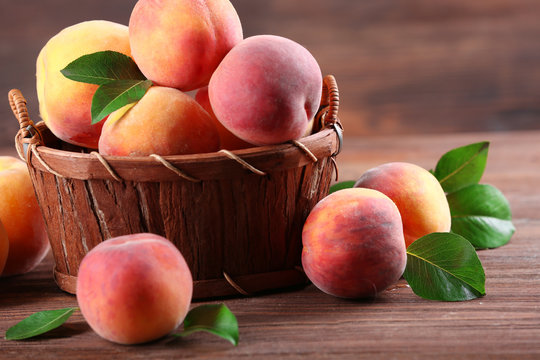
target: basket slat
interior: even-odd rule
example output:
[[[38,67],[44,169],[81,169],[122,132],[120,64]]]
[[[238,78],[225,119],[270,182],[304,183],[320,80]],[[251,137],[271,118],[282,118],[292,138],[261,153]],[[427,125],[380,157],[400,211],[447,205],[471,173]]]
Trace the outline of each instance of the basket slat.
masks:
[[[248,173],[234,179],[225,179],[195,183],[177,178],[176,181],[144,182],[105,180],[83,180],[58,177],[34,167],[29,167],[36,190],[36,194],[45,218],[51,241],[56,264],[57,278],[64,290],[74,293],[78,266],[89,249],[108,238],[138,232],[152,232],[169,238],[181,251],[190,267],[195,281],[194,299],[230,295],[239,293],[223,278],[223,271],[238,280],[249,293],[305,283],[305,277],[294,268],[300,265],[301,243],[301,226],[314,205],[328,191],[333,168],[327,157],[315,163],[283,171],[275,171],[263,176]],[[273,275],[279,278],[270,281]]]
[[[109,172],[95,156],[87,153],[75,152],[77,148],[69,145],[70,153],[60,149],[65,145],[56,139],[56,143],[38,147],[40,158],[53,169],[66,177],[83,180],[92,179],[113,179]],[[217,153],[201,154],[163,157],[172,164],[191,176],[201,180],[233,179],[249,172],[243,167],[223,154]],[[276,171],[299,167],[307,165],[313,161],[300,149],[293,144],[274,145],[234,151],[234,153],[255,167],[264,171]],[[178,181],[178,175],[168,169],[164,171],[164,166],[158,161],[149,157],[121,157],[107,156],[104,157],[117,174],[126,181],[148,182],[159,181]],[[317,158],[322,158],[330,156],[336,151],[338,141],[335,132],[331,129],[325,129],[317,133],[301,139],[302,143],[308,147]],[[42,171],[48,171],[36,156],[31,156],[31,165]],[[42,133],[47,134],[48,130],[43,122],[35,125]]]

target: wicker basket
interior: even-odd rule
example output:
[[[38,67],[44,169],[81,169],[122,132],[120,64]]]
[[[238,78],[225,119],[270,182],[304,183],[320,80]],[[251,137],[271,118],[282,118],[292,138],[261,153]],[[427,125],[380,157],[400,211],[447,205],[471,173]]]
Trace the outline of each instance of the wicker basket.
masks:
[[[37,197],[46,225],[55,262],[54,277],[60,289],[75,294],[78,267],[85,254],[99,243],[109,238],[132,233],[149,232],[164,236],[174,243],[184,256],[191,269],[194,281],[194,299],[244,294],[249,295],[268,290],[284,288],[307,283],[300,266],[302,225],[313,206],[328,193],[337,154],[341,146],[342,137],[337,115],[339,101],[337,85],[332,75],[324,78],[323,101],[316,118],[317,128],[313,135],[286,144],[204,154],[173,156],[123,157],[103,156],[63,142],[55,138],[42,121],[34,126],[27,113],[26,102],[18,90],[12,90],[9,95],[11,107],[21,126],[16,138],[16,147],[21,158],[27,162]]]

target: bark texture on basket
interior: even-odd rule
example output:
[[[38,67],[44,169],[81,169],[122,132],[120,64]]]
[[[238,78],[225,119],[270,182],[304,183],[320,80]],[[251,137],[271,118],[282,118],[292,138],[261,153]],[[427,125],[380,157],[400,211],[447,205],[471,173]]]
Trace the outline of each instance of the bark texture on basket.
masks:
[[[310,211],[318,201],[328,193],[334,168],[332,159],[341,144],[333,129],[325,128],[301,140],[302,146],[287,144],[235,151],[232,157],[237,156],[264,173],[256,175],[228,156],[218,153],[164,157],[167,163],[198,180],[191,181],[179,176],[153,157],[135,158],[114,157],[100,158],[57,140],[41,122],[36,127],[44,144],[32,144],[26,153],[29,170],[47,228],[55,261],[55,279],[63,290],[74,293],[79,264],[87,252],[101,242],[112,237],[141,232],[150,232],[164,236],[174,243],[183,254],[192,271],[195,299],[240,294],[248,294],[306,283],[306,278],[300,268],[302,227]],[[325,92],[328,102],[324,101],[319,114],[324,128],[324,114],[331,114],[330,124],[337,120],[337,86],[332,78]],[[24,140],[24,136],[17,136],[18,147]],[[312,153],[307,155],[303,146]]]
[[[270,174],[264,177],[248,174],[235,180],[210,181],[195,183],[186,181],[166,182],[116,182],[112,180],[82,180],[62,178],[34,169],[32,176],[51,239],[57,239],[51,243],[58,273],[76,276],[80,262],[88,251],[105,239],[130,233],[149,232],[159,234],[171,240],[181,251],[190,267],[195,281],[195,298],[228,295],[236,293],[228,284],[217,293],[201,288],[205,283],[197,284],[199,280],[223,279],[223,271],[234,278],[246,292],[256,292],[262,290],[257,277],[240,280],[236,276],[292,270],[300,264],[302,226],[311,208],[328,192],[333,167],[327,159],[300,168]],[[289,274],[295,278],[291,285],[302,283],[298,275]],[[75,292],[68,280],[65,290]],[[217,286],[216,282],[205,285]]]

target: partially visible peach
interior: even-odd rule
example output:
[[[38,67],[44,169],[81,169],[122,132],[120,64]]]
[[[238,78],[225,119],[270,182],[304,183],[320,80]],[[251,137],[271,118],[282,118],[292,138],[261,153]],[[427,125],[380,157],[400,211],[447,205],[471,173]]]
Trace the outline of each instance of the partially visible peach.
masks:
[[[176,89],[156,86],[150,88],[140,101],[122,108],[111,114],[104,124],[99,142],[99,152],[104,155],[129,156],[145,156],[153,154],[164,155],[175,155],[212,152],[219,150],[219,136],[215,126],[209,114],[190,96]]]
[[[209,100],[208,91],[208,87],[205,87],[198,90],[195,96],[196,101],[208,112],[214,122],[219,134],[221,146],[222,149],[233,150],[248,148],[253,147],[253,144],[248,143],[237,137],[224,127],[221,123],[216,117],[214,113]]]
[[[187,314],[192,297],[193,283],[190,271],[183,257],[177,248],[168,240],[155,234],[144,233],[116,237],[103,242],[94,248],[85,256],[80,264],[77,281],[77,300],[83,316],[93,330],[102,337],[110,341],[123,344],[131,344],[147,342],[164,336],[177,328]]]
[[[7,260],[9,248],[9,241],[6,230],[1,221],[0,222],[0,274],[2,274],[4,268]]]
[[[27,273],[36,267],[43,259],[50,248],[44,222],[37,201],[26,164],[19,159],[9,156],[0,156],[0,219],[4,226],[9,240],[9,250],[6,263],[1,276],[7,276]],[[0,238],[3,237],[0,231]]]
[[[353,186],[357,187],[375,189],[387,195],[397,205],[402,217],[406,247],[422,236],[435,232],[449,232],[451,225],[451,216],[447,199],[445,194],[437,179],[428,171],[421,167],[413,164],[401,162],[382,164],[365,172]]]
[[[227,54],[212,76],[209,86],[209,95],[211,104],[216,116],[225,127],[239,138],[257,145],[267,145],[281,143],[302,137],[306,132],[310,122],[315,115],[321,101],[322,85],[322,75],[318,64],[309,51],[294,41],[282,37],[269,35],[260,35],[248,38],[237,45]]]
[[[102,122],[95,125],[91,125],[91,108],[92,98],[98,86],[74,81],[65,77],[60,71],[80,56],[100,51],[111,50],[130,55],[129,38],[127,26],[107,21],[96,20],[83,22],[66,28],[50,39],[40,52],[37,61],[36,83],[41,117],[49,129],[60,139],[73,144],[91,148],[97,148]]]
[[[331,194],[319,202],[312,210],[305,223],[302,234],[303,247],[302,258],[302,265],[307,276],[319,289],[331,295],[346,298],[366,298],[374,296],[399,280],[405,268],[406,262],[406,255],[401,218],[396,205],[385,195],[375,190],[354,188],[341,190]]]
[[[129,22],[129,33],[131,46],[134,58],[144,75],[158,85],[177,88],[183,91],[189,91],[207,85],[212,74],[227,52],[243,38],[241,23],[235,9],[229,0],[163,0],[159,1],[151,0],[139,0],[133,9]]]

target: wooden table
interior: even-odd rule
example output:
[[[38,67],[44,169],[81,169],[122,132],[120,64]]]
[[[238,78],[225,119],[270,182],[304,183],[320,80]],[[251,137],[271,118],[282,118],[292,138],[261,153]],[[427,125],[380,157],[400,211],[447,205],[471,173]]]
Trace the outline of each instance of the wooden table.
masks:
[[[493,184],[503,191],[511,203],[517,232],[509,244],[501,248],[478,252],[487,276],[487,296],[473,301],[453,303],[422,300],[404,286],[385,291],[372,301],[348,301],[326,295],[312,286],[291,291],[250,298],[227,299],[223,300],[237,316],[240,328],[240,342],[237,348],[216,337],[201,333],[182,339],[167,338],[141,346],[120,346],[99,338],[77,313],[62,327],[33,340],[15,342],[0,340],[0,358],[70,359],[145,358],[263,358],[274,359],[309,358],[350,359],[369,358],[487,359],[498,358],[540,358],[540,253],[540,193],[537,188],[540,178],[540,132],[477,133],[452,135],[346,138],[344,150],[338,158],[341,180],[357,178],[367,168],[389,161],[409,161],[428,168],[433,167],[440,156],[449,149],[477,141],[488,140],[492,142],[486,172],[482,182]],[[34,312],[77,305],[75,297],[58,290],[52,278],[52,260],[49,256],[35,271],[27,275],[0,280],[0,331],[2,335],[8,327]]]

